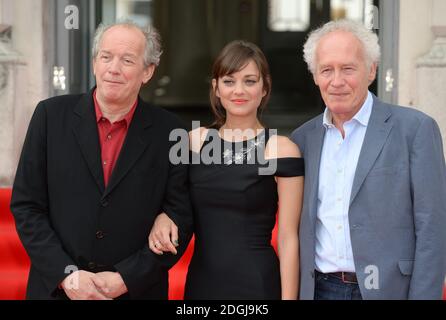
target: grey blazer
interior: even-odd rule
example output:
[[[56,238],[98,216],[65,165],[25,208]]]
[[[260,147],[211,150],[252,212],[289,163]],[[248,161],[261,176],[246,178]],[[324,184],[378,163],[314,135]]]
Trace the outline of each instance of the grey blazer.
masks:
[[[361,292],[363,299],[440,299],[446,272],[446,172],[441,135],[437,124],[432,118],[418,111],[403,107],[386,104],[374,96],[373,108],[358,162],[351,194],[349,213],[350,234],[356,271]],[[325,132],[322,114],[306,123],[292,133],[292,139],[300,148],[306,163],[304,201],[299,233],[300,243],[301,280],[300,299],[314,299],[315,223],[317,216],[317,201],[320,159]]]

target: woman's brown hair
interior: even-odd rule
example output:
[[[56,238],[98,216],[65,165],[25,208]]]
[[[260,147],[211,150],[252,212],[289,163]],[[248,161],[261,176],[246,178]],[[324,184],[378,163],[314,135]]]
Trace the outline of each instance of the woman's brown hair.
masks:
[[[261,114],[268,101],[270,96],[272,83],[268,63],[265,56],[258,46],[250,42],[239,40],[235,40],[226,45],[219,54],[213,65],[212,72],[212,79],[217,80],[217,87],[214,89],[211,82],[210,91],[210,97],[211,109],[214,115],[215,119],[213,123],[208,127],[218,129],[226,122],[226,111],[221,104],[220,99],[216,96],[216,91],[218,87],[218,79],[224,76],[229,75],[241,70],[248,64],[250,60],[253,60],[259,69],[260,76],[263,80],[263,88],[266,93],[262,99],[258,110]]]

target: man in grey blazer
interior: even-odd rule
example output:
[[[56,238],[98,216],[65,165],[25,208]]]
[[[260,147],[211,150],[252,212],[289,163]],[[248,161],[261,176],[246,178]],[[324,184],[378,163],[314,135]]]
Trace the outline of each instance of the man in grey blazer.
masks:
[[[446,173],[441,136],[436,121],[419,111],[384,103],[367,90],[375,78],[380,52],[377,36],[362,25],[344,20],[328,23],[311,33],[304,47],[304,56],[326,106],[324,113],[306,123],[292,133],[292,140],[298,144],[306,162],[305,194],[300,229],[301,280],[300,299],[441,299],[446,269]]]

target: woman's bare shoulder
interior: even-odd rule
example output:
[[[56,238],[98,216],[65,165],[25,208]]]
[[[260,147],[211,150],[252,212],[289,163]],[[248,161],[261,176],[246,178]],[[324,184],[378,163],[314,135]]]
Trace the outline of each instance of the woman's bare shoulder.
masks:
[[[284,158],[293,157],[297,158],[301,157],[301,153],[297,145],[286,136],[275,135],[270,137],[266,146],[265,155],[267,159],[280,158]]]

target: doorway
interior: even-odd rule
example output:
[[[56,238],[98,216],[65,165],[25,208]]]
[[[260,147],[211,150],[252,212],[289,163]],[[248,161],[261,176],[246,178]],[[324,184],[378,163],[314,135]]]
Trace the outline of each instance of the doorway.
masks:
[[[273,82],[271,100],[264,114],[263,120],[268,127],[278,129],[280,134],[288,135],[292,130],[323,111],[324,107],[317,89],[302,57],[302,48],[309,31],[334,18],[347,18],[364,21],[372,7],[378,8],[380,1],[376,0],[191,0],[184,1],[172,0],[100,0],[92,1],[76,0],[80,7],[85,9],[85,14],[91,22],[87,30],[80,30],[75,36],[82,45],[72,41],[69,44],[63,35],[58,37],[67,49],[61,57],[70,57],[69,79],[73,82],[71,93],[90,87],[95,84],[90,72],[89,78],[83,70],[87,70],[90,63],[88,45],[91,41],[94,28],[101,22],[111,22],[121,18],[129,18],[140,24],[153,24],[162,34],[164,52],[153,79],[140,91],[143,99],[175,113],[181,117],[190,128],[192,120],[199,120],[203,126],[209,124],[212,120],[208,102],[211,64],[217,54],[225,44],[232,40],[242,39],[254,42],[264,51],[270,64]],[[84,46],[82,58],[69,55],[80,50],[69,50],[70,46]],[[371,92],[377,93],[377,83],[371,86]]]
[[[179,115],[190,125],[192,120],[198,120],[203,124],[209,124],[212,118],[208,105],[209,78],[212,61],[225,44],[236,39],[243,39],[257,43],[264,52],[269,62],[273,81],[271,100],[263,116],[264,123],[269,127],[278,129],[279,133],[287,135],[295,128],[324,110],[324,104],[302,57],[302,48],[309,31],[332,19],[348,18],[363,21],[375,3],[371,0],[237,0],[232,1],[220,0],[191,0],[187,1],[163,0],[151,0],[153,24],[160,30],[164,40],[164,52],[161,63],[153,80],[142,92],[144,98]],[[371,89],[376,94],[376,84],[372,84]]]

